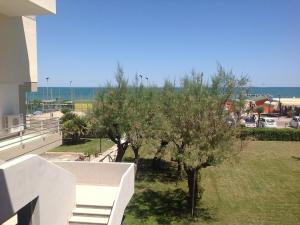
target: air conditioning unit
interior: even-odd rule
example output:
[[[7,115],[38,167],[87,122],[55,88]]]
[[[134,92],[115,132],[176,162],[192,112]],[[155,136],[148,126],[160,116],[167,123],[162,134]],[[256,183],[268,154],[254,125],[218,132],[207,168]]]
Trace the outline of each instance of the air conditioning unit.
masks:
[[[7,115],[3,117],[3,121],[4,129],[6,129],[7,130],[9,134],[17,133],[22,131],[24,130],[23,117],[22,115]]]

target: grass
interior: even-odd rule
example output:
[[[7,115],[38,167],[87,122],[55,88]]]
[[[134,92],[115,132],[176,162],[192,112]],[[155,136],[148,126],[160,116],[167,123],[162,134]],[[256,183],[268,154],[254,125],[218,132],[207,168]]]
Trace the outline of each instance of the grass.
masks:
[[[187,213],[186,206],[187,185],[185,181],[176,181],[176,164],[169,161],[163,161],[163,168],[158,172],[150,169],[151,161],[154,152],[150,149],[143,149],[141,161],[136,180],[136,188],[134,196],[126,210],[125,215],[124,225],[154,225],[158,224],[173,225],[184,225],[188,224],[195,225],[205,224],[218,225],[300,225],[300,142],[269,142],[256,141],[248,143],[243,151],[236,157],[217,166],[204,169],[201,173],[202,177],[201,184],[205,190],[202,201],[197,210],[198,219],[191,219]],[[127,154],[127,159],[131,160],[132,154],[130,150]]]
[[[100,151],[100,144],[99,139],[87,138],[83,139],[82,138],[82,142],[78,144],[75,145],[70,143],[71,142],[65,141],[66,142],[62,145],[50,151],[54,152],[69,152],[86,153],[88,152],[92,154],[99,153]],[[114,143],[108,139],[102,139],[101,142],[102,152],[103,152],[108,149],[114,145]]]

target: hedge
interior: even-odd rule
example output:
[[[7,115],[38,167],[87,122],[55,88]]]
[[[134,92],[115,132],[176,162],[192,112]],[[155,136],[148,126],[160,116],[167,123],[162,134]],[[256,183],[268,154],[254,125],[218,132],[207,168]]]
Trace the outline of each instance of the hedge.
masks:
[[[300,129],[285,128],[281,129],[273,128],[245,128],[241,130],[241,136],[239,136],[243,139],[249,138],[253,138],[257,140],[266,141],[300,141]]]

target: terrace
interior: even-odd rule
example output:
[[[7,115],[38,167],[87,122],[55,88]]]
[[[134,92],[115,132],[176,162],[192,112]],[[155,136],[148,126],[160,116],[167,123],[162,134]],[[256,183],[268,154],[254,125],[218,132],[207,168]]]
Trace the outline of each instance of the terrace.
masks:
[[[10,160],[24,154],[28,153],[32,153],[39,154],[47,151],[62,144],[62,135],[60,130],[59,119],[57,118],[43,118],[33,119],[35,118],[28,119],[24,124],[22,120],[23,116],[19,114],[18,119],[20,123],[9,125],[4,129],[0,129],[0,159],[5,161]]]
[[[0,201],[2,206],[5,206],[5,210],[0,210],[0,224],[10,219],[6,224],[14,224],[19,221],[22,224],[27,224],[26,221],[30,220],[32,225],[43,224],[47,225],[60,224],[80,225],[87,224],[103,225],[105,224],[114,225],[121,224],[124,211],[134,192],[134,184],[135,168],[134,164],[128,163],[120,163],[76,162],[50,162],[36,155],[27,155],[3,164],[0,167],[0,178],[2,182],[0,184]],[[26,172],[20,173],[19,168]],[[36,205],[40,208],[36,211]],[[30,207],[29,212],[27,207]]]

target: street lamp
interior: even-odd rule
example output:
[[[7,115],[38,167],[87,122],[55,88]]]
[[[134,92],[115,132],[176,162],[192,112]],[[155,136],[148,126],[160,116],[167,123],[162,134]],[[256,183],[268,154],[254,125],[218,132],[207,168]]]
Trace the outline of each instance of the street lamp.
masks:
[[[142,81],[143,75],[140,74],[139,76],[141,80],[141,83],[142,85]]]
[[[73,98],[72,97],[72,81],[69,81],[70,87],[70,96],[71,102]]]
[[[47,97],[47,101],[49,99],[48,92],[48,82],[50,78],[48,77],[46,77],[47,87],[46,86]]]
[[[278,95],[279,99],[279,116],[283,115],[282,114],[282,110],[281,101],[281,97],[282,96]]]
[[[149,83],[148,82],[149,78],[147,77],[144,78],[147,80],[147,86],[149,86]]]

